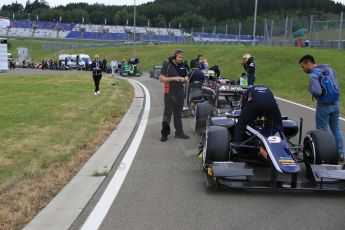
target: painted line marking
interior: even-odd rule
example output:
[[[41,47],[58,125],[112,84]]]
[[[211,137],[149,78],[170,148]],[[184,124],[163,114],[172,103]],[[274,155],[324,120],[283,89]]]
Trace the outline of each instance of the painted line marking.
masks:
[[[91,230],[98,229],[102,223],[111,206],[117,195],[124,181],[127,174],[136,155],[138,149],[143,137],[147,124],[149,116],[150,108],[150,96],[149,92],[145,86],[137,81],[133,80],[137,83],[144,89],[146,97],[146,101],[141,121],[132,142],[125,155],[117,170],[100,199],[94,208],[81,228],[83,230]]]
[[[300,104],[295,102],[284,99],[283,98],[275,97],[277,99],[281,101],[282,101],[295,105],[302,107],[306,109],[313,110],[311,111],[316,111],[316,109]],[[340,120],[345,121],[345,118],[343,117],[339,117]]]

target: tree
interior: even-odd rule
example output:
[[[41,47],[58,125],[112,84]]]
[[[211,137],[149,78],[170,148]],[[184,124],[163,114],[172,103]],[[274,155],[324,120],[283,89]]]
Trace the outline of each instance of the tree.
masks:
[[[34,2],[30,3],[30,0],[28,0],[26,3],[26,5],[24,11],[27,13],[31,13],[36,10],[49,10],[50,8],[48,3],[44,0],[35,0]]]
[[[84,17],[84,23],[89,23],[90,21],[89,15],[87,11],[80,9],[75,9],[71,11],[70,12],[68,15],[65,16],[70,20],[67,21],[77,23],[82,23],[83,20],[82,20]]]
[[[17,14],[18,13],[22,13],[24,10],[24,8],[22,4],[16,2],[14,3],[13,3],[9,5],[3,5],[1,9],[1,11],[11,13],[11,14],[13,13]]]
[[[114,15],[113,20],[113,24],[118,25],[126,25],[127,21],[129,18],[129,14],[126,8],[123,8],[123,9],[119,11]]]
[[[154,18],[153,22],[153,26],[156,27],[165,27],[167,26],[166,19],[161,15],[159,15],[155,18]]]

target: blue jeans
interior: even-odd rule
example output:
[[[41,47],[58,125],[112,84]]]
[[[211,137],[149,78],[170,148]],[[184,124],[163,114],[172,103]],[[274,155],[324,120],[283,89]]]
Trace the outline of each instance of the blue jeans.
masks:
[[[316,128],[319,129],[324,128],[328,128],[328,125],[336,139],[338,147],[338,152],[339,156],[344,156],[345,152],[344,148],[342,132],[341,133],[339,122],[339,102],[338,102],[333,105],[329,105],[317,104],[316,113]]]

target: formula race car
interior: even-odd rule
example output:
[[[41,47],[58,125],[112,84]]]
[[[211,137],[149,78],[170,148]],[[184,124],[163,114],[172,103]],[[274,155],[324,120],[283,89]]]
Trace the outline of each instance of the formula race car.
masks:
[[[237,108],[221,116],[208,116],[206,131],[201,135],[200,152],[207,187],[247,188],[258,189],[288,189],[311,190],[326,190],[341,191],[345,190],[345,166],[338,165],[338,158],[336,141],[330,130],[326,129],[313,130],[308,132],[301,145],[303,120],[301,120],[299,125],[294,121],[283,116],[283,131],[277,131],[273,129],[272,121],[263,118],[259,118],[255,121],[246,127],[246,139],[240,143],[236,143],[232,141],[234,134],[235,125],[239,116],[240,112]],[[291,139],[298,135],[298,144],[293,144]]]
[[[162,66],[154,66],[153,70],[150,71],[150,78],[152,78],[159,79],[160,71],[161,73]]]
[[[234,113],[239,113],[241,106],[243,93],[248,89],[248,86],[230,85],[228,81],[223,79],[218,79],[212,87],[213,88],[204,86],[202,90],[207,91],[208,98],[204,95],[205,100],[201,103],[196,104],[195,109],[194,124],[195,132],[200,134],[204,133],[207,123],[208,118],[211,116],[219,117],[225,115],[231,111]]]
[[[119,72],[121,76],[141,76],[142,74],[142,73],[138,68],[139,59],[137,58],[131,58],[133,59],[129,59],[127,63],[122,62],[121,65],[121,69],[119,69]]]

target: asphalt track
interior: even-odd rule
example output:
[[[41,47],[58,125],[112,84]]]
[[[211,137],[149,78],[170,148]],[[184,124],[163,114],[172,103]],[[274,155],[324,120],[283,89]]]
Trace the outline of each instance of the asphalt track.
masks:
[[[261,229],[345,229],[345,213],[344,209],[345,193],[255,190],[212,190],[206,188],[201,170],[201,163],[197,156],[197,148],[199,141],[199,136],[193,133],[193,118],[183,118],[184,132],[192,138],[188,140],[180,140],[170,136],[166,143],[159,142],[163,107],[163,84],[145,75],[136,79],[148,88],[151,96],[151,107],[147,126],[140,146],[123,184],[103,221],[99,229],[109,230],[114,229]],[[301,116],[304,120],[304,132],[314,128],[314,111],[286,102],[278,101],[282,113],[292,119],[299,121]],[[102,189],[97,193],[83,212],[70,229],[79,229],[85,221],[97,202],[101,194]],[[341,128],[345,134],[345,122],[341,120]],[[121,156],[117,163],[121,162]]]

